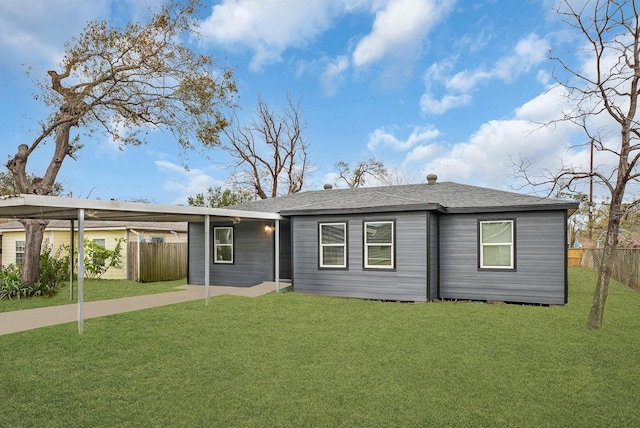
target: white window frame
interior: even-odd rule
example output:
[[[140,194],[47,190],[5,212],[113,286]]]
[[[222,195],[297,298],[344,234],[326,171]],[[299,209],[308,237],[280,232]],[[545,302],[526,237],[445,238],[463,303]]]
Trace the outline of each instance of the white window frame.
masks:
[[[365,269],[395,269],[395,221],[365,221],[363,228],[363,240],[364,254],[363,261]],[[369,243],[367,240],[367,227],[372,224],[391,224],[391,242],[387,243]],[[369,246],[388,246],[390,249],[390,265],[383,265],[369,264]]]
[[[213,227],[213,244],[214,248],[213,255],[213,260],[214,264],[233,264],[234,262],[235,251],[234,250],[234,228],[231,226],[222,226],[218,227]],[[216,239],[216,231],[221,229],[231,230],[231,243],[218,243]],[[218,249],[224,247],[229,247],[231,250],[231,260],[218,260]]]
[[[26,241],[24,240],[15,240],[14,249],[14,260],[16,265],[20,264],[24,264],[25,259],[26,247]],[[21,260],[18,260],[18,254],[21,254]],[[19,248],[21,248],[21,251],[18,251]]]
[[[322,268],[347,268],[347,222],[337,222],[335,223],[319,223],[319,227],[318,231],[319,237],[319,266]],[[341,226],[343,230],[343,243],[324,243],[322,240],[322,228],[325,226]],[[339,247],[343,247],[343,264],[324,264],[324,249],[330,247],[334,248]]]
[[[502,219],[498,220],[479,220],[479,265],[480,269],[492,269],[515,270],[515,220],[511,219]],[[484,240],[483,233],[483,225],[491,223],[509,223],[511,226],[511,237],[510,242],[486,243],[482,241]],[[484,259],[484,248],[490,246],[508,246],[510,251],[510,261],[509,265],[486,265]]]

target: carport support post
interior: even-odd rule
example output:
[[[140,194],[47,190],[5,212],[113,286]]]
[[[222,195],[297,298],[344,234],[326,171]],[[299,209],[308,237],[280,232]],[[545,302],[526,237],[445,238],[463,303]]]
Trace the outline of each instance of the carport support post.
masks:
[[[279,231],[280,227],[279,220],[275,220],[275,232],[274,230],[275,238],[275,250],[274,248],[275,256],[275,274],[276,292],[279,292],[280,272],[280,235]]]
[[[205,285],[205,304],[207,307],[209,303],[210,293],[210,266],[209,262],[210,258],[210,217],[207,213],[205,216],[204,232],[205,236],[204,243],[205,246],[204,251],[204,266],[205,272],[204,270],[205,279],[204,277]]]
[[[70,223],[70,264],[70,300],[73,301],[73,284],[74,264],[74,255],[75,251],[74,242],[74,220],[71,220]]]
[[[84,209],[79,209],[78,212],[78,281],[78,331],[81,336],[84,332],[84,297],[83,293],[84,281],[84,216],[85,214]]]

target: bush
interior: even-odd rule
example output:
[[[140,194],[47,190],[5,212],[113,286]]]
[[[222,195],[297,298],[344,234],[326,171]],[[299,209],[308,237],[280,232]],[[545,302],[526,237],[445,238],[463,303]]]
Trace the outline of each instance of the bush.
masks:
[[[58,292],[60,285],[69,275],[69,263],[58,252],[55,256],[51,254],[51,248],[47,245],[43,245],[42,253],[40,257],[39,272],[39,280],[31,287],[21,282],[22,273],[21,266],[10,265],[0,271],[0,300],[6,299],[10,300],[17,299],[40,296],[53,296]]]
[[[18,299],[29,296],[29,287],[26,287],[21,281],[21,270],[18,266],[12,265],[5,267],[3,266],[0,272],[0,300],[5,299]]]
[[[48,245],[44,245],[41,253],[39,265],[39,279],[36,285],[40,284],[41,290],[47,295],[52,295],[56,293],[61,283],[69,278],[70,273],[69,266],[70,268],[69,258],[64,256],[64,250],[61,248],[57,251],[55,255],[52,255],[52,248]]]

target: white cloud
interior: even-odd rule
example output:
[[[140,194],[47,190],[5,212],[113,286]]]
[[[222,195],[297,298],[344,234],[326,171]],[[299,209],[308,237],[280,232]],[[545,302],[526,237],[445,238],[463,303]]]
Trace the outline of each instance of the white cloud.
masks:
[[[337,91],[338,83],[344,79],[344,74],[348,68],[349,64],[349,59],[345,56],[341,55],[332,60],[331,60],[320,77],[320,82],[323,92],[326,96],[334,96]]]
[[[27,5],[23,0],[3,0],[0,15],[0,65],[5,65],[9,68],[14,68],[21,63],[34,68],[34,76],[41,76],[40,68],[50,69],[58,64],[62,58],[65,43],[80,35],[88,21],[99,19],[109,20],[115,6],[118,19],[126,21],[130,19],[143,19],[147,14],[147,8],[158,6],[163,2],[159,0],[149,0],[142,2],[135,0],[126,0],[114,6],[112,1],[106,0],[79,1],[75,0],[39,1],[29,1]]]
[[[360,67],[369,65],[378,61],[389,55],[395,57],[403,57],[414,54],[420,47],[425,37],[439,20],[450,11],[455,2],[451,1],[423,0],[389,0],[385,7],[377,12],[371,33],[361,39],[353,53],[353,62],[355,66]]]
[[[219,4],[213,6],[211,15],[201,24],[202,34],[227,47],[242,46],[247,47],[253,51],[253,58],[249,67],[255,71],[260,70],[266,64],[280,61],[282,52],[287,48],[304,46],[330,26],[332,18],[340,9],[340,1],[310,0],[303,1],[295,0],[224,0]]]
[[[566,122],[559,122],[552,126],[541,126],[539,123],[562,117],[562,111],[568,108],[568,101],[562,88],[553,88],[528,102],[515,110],[515,118],[508,120],[493,120],[483,124],[465,141],[450,146],[440,145],[419,146],[405,156],[405,165],[418,166],[424,173],[435,172],[441,181],[472,182],[479,185],[497,188],[507,188],[517,182],[514,176],[513,163],[520,158],[532,160],[534,164],[530,172],[535,174],[543,169],[553,171],[569,164],[584,167],[584,155],[581,150],[569,150],[571,143],[579,134],[577,127]]]
[[[372,132],[369,136],[367,147],[372,151],[379,147],[387,147],[397,151],[405,151],[424,141],[432,140],[440,136],[440,131],[430,127],[415,127],[405,141],[400,140],[392,134],[380,128]]]
[[[438,144],[434,144],[424,145],[420,145],[416,146],[413,150],[406,155],[406,161],[410,162],[423,161],[427,160],[441,152],[441,148]]]
[[[511,82],[520,75],[531,70],[535,66],[545,60],[549,47],[549,42],[545,39],[541,39],[535,34],[529,34],[527,37],[518,41],[511,54],[501,58],[490,69],[483,65],[475,69],[470,70],[466,69],[451,75],[457,58],[449,58],[438,63],[432,64],[425,73],[425,91],[421,98],[420,104],[422,112],[426,114],[442,114],[454,108],[469,104],[472,99],[471,95],[477,86],[494,78],[506,82]],[[545,79],[544,75],[538,78]]]
[[[210,187],[217,187],[224,183],[213,178],[200,169],[185,169],[184,167],[165,160],[156,160],[155,163],[159,171],[166,174],[166,179],[163,184],[163,188],[172,193],[177,195],[172,203],[175,204],[187,204],[187,196],[193,196],[199,193],[203,193]]]
[[[421,98],[420,105],[422,112],[432,114],[442,114],[449,110],[469,104],[473,98],[469,94],[453,95],[448,94],[439,99],[433,96],[431,93],[425,92]]]

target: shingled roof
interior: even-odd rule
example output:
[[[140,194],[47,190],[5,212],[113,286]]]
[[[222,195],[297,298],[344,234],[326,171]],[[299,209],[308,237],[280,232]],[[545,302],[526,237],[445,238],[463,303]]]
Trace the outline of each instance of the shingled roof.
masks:
[[[284,216],[291,215],[337,214],[342,213],[433,210],[445,213],[464,213],[518,211],[569,210],[571,214],[578,206],[577,202],[568,201],[485,188],[449,182],[433,184],[419,184],[349,189],[329,189],[305,192],[235,205],[234,209],[279,213]]]

